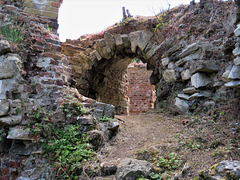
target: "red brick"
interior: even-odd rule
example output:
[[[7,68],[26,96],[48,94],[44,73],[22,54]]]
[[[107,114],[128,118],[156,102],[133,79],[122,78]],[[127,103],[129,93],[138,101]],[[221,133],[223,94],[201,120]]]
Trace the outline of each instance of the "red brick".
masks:
[[[59,45],[54,45],[53,44],[52,49],[58,52],[61,52],[62,51],[62,47]]]
[[[56,84],[59,86],[63,86],[64,84],[65,83],[61,80],[56,80]]]
[[[50,6],[54,7],[59,8],[61,4],[59,3],[54,2],[50,4],[52,5]]]
[[[59,73],[63,73],[63,68],[61,67],[53,67],[54,71]]]
[[[9,180],[9,178],[7,177],[0,177],[0,180]]]
[[[0,171],[0,176],[4,176],[9,175],[9,171],[10,172],[8,168],[2,168]]]
[[[53,77],[52,73],[48,72],[42,72],[38,75],[41,77],[48,77],[53,78]]]
[[[18,168],[18,163],[14,161],[10,161],[10,167],[13,168]]]

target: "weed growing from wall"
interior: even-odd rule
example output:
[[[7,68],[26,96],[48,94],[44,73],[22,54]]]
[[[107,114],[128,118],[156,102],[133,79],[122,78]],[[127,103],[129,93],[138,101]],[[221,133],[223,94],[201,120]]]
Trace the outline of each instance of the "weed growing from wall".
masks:
[[[31,121],[28,127],[30,130],[31,137],[37,141],[41,141],[44,156],[51,160],[53,163],[53,171],[56,177],[54,178],[67,179],[78,179],[82,172],[82,168],[84,163],[88,161],[94,160],[96,154],[89,144],[89,138],[87,138],[85,133],[81,131],[81,126],[63,120],[59,122],[55,122],[51,113],[43,107],[34,108],[32,112],[29,116]],[[74,106],[76,111],[80,114],[87,112],[87,109],[79,105],[81,104],[75,104]],[[63,111],[67,111],[66,115],[71,113],[73,110],[65,108]]]

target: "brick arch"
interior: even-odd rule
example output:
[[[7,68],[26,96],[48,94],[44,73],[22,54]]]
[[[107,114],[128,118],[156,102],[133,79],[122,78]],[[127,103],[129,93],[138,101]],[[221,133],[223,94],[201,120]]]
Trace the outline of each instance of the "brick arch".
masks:
[[[86,96],[100,101],[106,103],[114,105],[118,114],[127,113],[129,101],[127,95],[127,68],[134,57],[137,57],[145,63],[147,63],[148,69],[154,70],[155,62],[153,58],[155,53],[161,46],[154,44],[152,40],[153,36],[153,32],[142,30],[140,31],[135,31],[128,34],[119,34],[113,35],[107,32],[104,33],[104,38],[96,40],[67,40],[67,42],[63,43],[63,53],[69,56],[68,60],[71,66],[72,74],[74,80],[68,83],[76,82],[76,87],[80,93]]]

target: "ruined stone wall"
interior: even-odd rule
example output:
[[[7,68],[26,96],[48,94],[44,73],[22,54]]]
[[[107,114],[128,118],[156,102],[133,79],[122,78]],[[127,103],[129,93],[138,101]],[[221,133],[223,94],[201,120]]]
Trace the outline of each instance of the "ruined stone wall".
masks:
[[[151,71],[147,71],[146,69],[146,65],[145,65],[141,63],[131,63],[128,67],[127,72],[128,70],[127,76],[128,74],[128,88],[127,95],[129,99],[129,113],[137,114],[138,113],[143,113],[153,109],[154,107],[154,103],[156,98],[155,95],[155,87],[152,85],[150,85],[150,79]]]
[[[24,130],[29,121],[28,115],[39,106],[44,106],[48,109],[57,113],[58,106],[62,101],[63,91],[62,93],[63,85],[68,85],[64,78],[66,74],[63,69],[64,56],[61,53],[61,43],[56,32],[58,27],[57,18],[57,10],[61,1],[40,1],[35,0],[31,1],[18,1],[0,0],[0,28],[4,28],[9,27],[8,34],[17,29],[24,34],[24,40],[16,42],[4,40],[5,37],[0,36],[0,133],[0,179],[15,179],[20,176],[35,178],[28,174],[28,169],[36,169],[35,163],[29,164],[26,170],[24,164],[29,162],[29,155],[34,154],[37,156],[31,158],[32,162],[37,161],[43,165],[38,173],[43,177],[47,178],[49,173],[47,169],[47,160],[41,157],[41,152],[39,143],[34,142]]]

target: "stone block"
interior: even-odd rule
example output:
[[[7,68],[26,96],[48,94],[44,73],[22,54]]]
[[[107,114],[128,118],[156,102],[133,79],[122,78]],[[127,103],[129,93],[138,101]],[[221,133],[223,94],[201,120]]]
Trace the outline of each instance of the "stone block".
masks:
[[[189,100],[189,97],[191,96],[184,94],[178,94],[178,98],[186,100]]]
[[[236,37],[240,36],[240,24],[238,24],[236,29],[234,31],[235,36],[238,36]]]
[[[228,78],[230,71],[231,70],[227,70],[223,73],[222,78],[222,80],[226,82],[227,82],[231,80]]]
[[[146,57],[149,58],[150,58],[154,55],[156,51],[162,47],[162,44],[158,45],[157,44],[153,45],[153,47],[146,53]]]
[[[199,45],[197,41],[196,43],[194,43],[188,46],[184,49],[182,51],[178,56],[180,57],[178,58],[182,58],[194,53],[195,52],[199,49]]]
[[[22,140],[32,140],[34,139],[30,138],[30,129],[27,129],[21,126],[18,126],[11,128],[9,132],[8,133],[7,139]]]
[[[168,65],[168,69],[175,69],[176,67],[176,65],[172,62],[171,61]]]
[[[4,56],[0,56],[0,79],[9,79],[13,78],[15,74],[19,73],[19,71],[22,67],[22,63],[20,58],[21,57],[15,54],[11,54]]]
[[[122,50],[124,49],[124,43],[122,38],[120,34],[116,34],[118,35],[114,35],[114,37],[117,49],[121,51]]]
[[[240,47],[236,47],[233,51],[234,52],[232,52],[234,56],[239,56],[240,54]]]
[[[195,93],[198,92],[194,87],[190,87],[190,88],[183,89],[183,93],[186,94],[190,94],[190,95]]]
[[[197,51],[196,52],[185,57],[182,59],[186,61],[197,60],[201,59],[203,54],[203,52],[201,49]]]
[[[125,48],[130,48],[131,44],[127,34],[123,34],[121,35],[124,45]]]
[[[151,164],[146,161],[133,159],[125,158],[127,159],[122,160],[119,164],[117,168],[117,171],[115,177],[116,180],[125,180],[123,179],[129,180],[133,180],[137,179],[142,176],[144,177],[148,177],[151,172],[152,172],[153,168]]]
[[[204,97],[208,97],[207,96],[201,93],[196,93],[192,94],[189,98],[189,100],[193,101],[192,100]]]
[[[10,46],[9,42],[5,40],[1,40],[0,43],[0,56],[10,52],[11,50],[10,51]]]
[[[22,120],[22,115],[18,115],[16,116],[10,115],[12,116],[8,116],[0,117],[0,124],[7,126],[11,126],[20,124]]]
[[[103,58],[101,56],[96,50],[94,51],[93,52],[98,60],[99,61]]]
[[[145,31],[141,30],[143,31],[138,31],[132,32],[129,34],[129,38],[131,45],[131,49],[133,53],[136,53],[137,47],[143,52],[145,47],[146,47],[148,43],[153,36],[153,33],[148,31]]]
[[[0,117],[3,116],[7,115],[9,111],[9,106],[10,108],[9,104],[10,105],[9,101],[5,100],[0,100]]]
[[[240,81],[231,81],[225,84],[224,85],[224,86],[234,88],[240,88]]]
[[[186,101],[179,98],[176,98],[175,101],[175,105],[180,111],[184,113],[188,113],[189,111],[189,105]]]
[[[228,79],[234,79],[232,80],[239,79],[240,79],[240,66],[236,66],[234,65],[231,70],[228,76]]]
[[[108,60],[112,57],[111,51],[112,53],[112,51],[110,47],[105,39],[99,39],[101,40],[97,40],[95,46],[94,44],[94,48],[100,55],[100,56]]]
[[[165,70],[163,74],[163,77],[166,82],[176,82],[177,79],[175,70]]]
[[[236,66],[240,65],[240,57],[238,55],[238,57],[234,59],[234,63]]]
[[[104,37],[105,39],[108,43],[110,47],[114,52],[115,49],[115,44],[116,46],[114,37],[111,33],[105,32]]]
[[[163,54],[162,58],[169,56],[170,56],[177,51],[178,51],[183,47],[179,44],[181,43],[178,44],[174,46],[168,50]]]
[[[167,66],[170,60],[169,57],[166,57],[162,59],[161,60],[163,66]]]
[[[25,12],[30,14],[41,15],[41,11],[36,9],[32,8],[25,7],[24,9],[24,13]]]
[[[223,161],[219,163],[212,166],[210,169],[206,170],[200,172],[199,177],[200,180],[203,179],[220,180],[225,180],[223,179],[230,180],[239,180],[240,178],[240,161]],[[213,167],[215,168],[212,168]]]
[[[191,72],[194,73],[199,72],[210,73],[217,72],[219,69],[217,65],[214,61],[208,60],[209,61],[197,60],[199,61],[195,61],[192,65],[191,68]]]
[[[199,88],[204,87],[210,84],[211,82],[211,78],[207,75],[203,73],[197,73],[192,76],[191,77],[191,82],[192,86],[196,87],[194,88]]]
[[[40,14],[40,15],[51,18],[52,19],[56,19],[58,17],[58,13],[53,12],[49,11],[42,11]]]
[[[24,2],[23,6],[25,7],[32,8],[33,7],[33,3],[28,2]]]
[[[50,12],[58,13],[58,8],[54,7],[47,7],[46,10]]]
[[[187,70],[185,70],[181,72],[181,76],[183,81],[189,80],[191,77],[191,72],[188,68]]]

